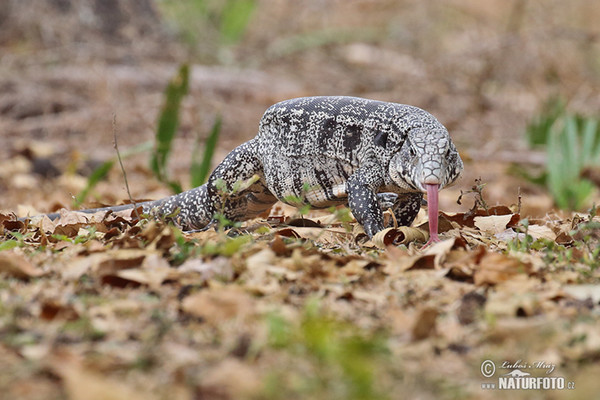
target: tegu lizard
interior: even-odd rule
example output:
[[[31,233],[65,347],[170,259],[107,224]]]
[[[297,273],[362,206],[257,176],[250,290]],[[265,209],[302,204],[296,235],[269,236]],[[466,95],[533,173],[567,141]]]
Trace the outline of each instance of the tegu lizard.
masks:
[[[268,210],[277,200],[297,206],[298,199],[315,208],[323,208],[346,203],[369,237],[384,229],[383,210],[391,208],[398,224],[408,226],[414,221],[426,192],[430,222],[430,242],[437,241],[438,191],[456,181],[463,169],[463,162],[445,127],[430,113],[413,106],[346,96],[299,97],[280,102],[268,108],[262,117],[256,137],[242,144],[229,153],[211,174],[206,184],[165,199],[141,203],[145,211],[154,215],[169,215],[175,213],[174,221],[184,230],[204,229],[215,224],[215,216],[220,213],[230,221],[240,221],[254,218]],[[252,182],[236,192],[230,193],[236,182]],[[132,205],[105,208],[107,210],[118,210],[132,207]]]

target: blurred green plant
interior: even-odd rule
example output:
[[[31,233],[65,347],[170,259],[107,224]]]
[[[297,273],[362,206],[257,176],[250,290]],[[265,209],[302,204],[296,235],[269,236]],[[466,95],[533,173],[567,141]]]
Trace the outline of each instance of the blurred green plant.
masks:
[[[540,114],[532,119],[526,129],[526,137],[531,147],[546,146],[549,140],[551,133],[552,127],[560,118],[566,114],[566,106],[565,101],[560,98],[552,98],[545,103]]]
[[[115,160],[111,159],[101,164],[100,166],[93,170],[87,180],[86,185],[83,190],[78,193],[73,201],[73,207],[78,208],[88,196],[90,192],[99,182],[107,177],[110,171],[115,164]]]
[[[520,222],[517,231],[518,235],[512,240],[507,242],[507,252],[526,252],[535,251],[541,253],[543,259],[546,264],[555,267],[566,267],[571,268],[576,267],[582,274],[589,274],[600,267],[600,223],[593,218],[597,215],[597,207],[592,207],[588,212],[588,216],[582,219],[568,234],[573,238],[572,244],[564,245],[558,244],[556,241],[545,238],[534,239],[529,233],[529,222],[526,218]]]
[[[221,117],[217,117],[209,134],[204,143],[204,150],[202,159],[198,159],[198,154],[200,154],[200,140],[197,140],[192,155],[192,161],[190,169],[191,181],[191,186],[196,187],[201,185],[206,182],[210,173],[211,164],[217,144],[221,129],[222,121]]]
[[[309,193],[314,190],[318,190],[320,188],[317,186],[311,186],[308,182],[304,182],[302,188],[300,196],[292,195],[284,196],[283,201],[288,204],[292,205],[298,209],[298,213],[302,218],[310,212],[311,208],[311,204],[306,198]]]
[[[257,0],[161,0],[157,3],[163,15],[173,29],[189,47],[191,55],[200,57],[204,61],[217,61],[223,58],[222,50],[239,42],[246,31],[257,5]]]
[[[145,142],[126,150],[120,154],[123,159],[142,152],[152,151],[150,159],[150,167],[154,175],[160,182],[165,183],[173,192],[178,193],[182,191],[182,187],[180,183],[169,178],[167,167],[173,141],[176,136],[179,124],[179,116],[183,99],[188,92],[190,71],[188,64],[182,64],[177,73],[166,86],[164,97],[164,103],[159,116],[154,141]],[[199,159],[198,157],[201,140],[197,141],[192,156],[192,161],[190,166],[191,186],[195,187],[199,186],[207,180],[222,124],[221,118],[217,117],[208,136],[204,142],[203,158]],[[97,184],[107,177],[117,161],[116,155],[114,158],[106,161],[93,171],[89,177],[86,186],[75,198],[73,202],[73,207],[78,208]]]
[[[116,156],[111,159],[104,162],[100,166],[93,170],[87,180],[85,188],[74,197],[73,204],[73,208],[78,209],[96,185],[101,181],[106,178],[118,160]],[[136,154],[143,153],[151,150],[153,145],[151,140],[147,142],[144,142],[121,153],[121,158],[127,158]]]
[[[170,154],[172,143],[176,135],[177,131],[182,100],[188,92],[189,86],[189,66],[184,63],[166,87],[164,104],[159,119],[155,139],[155,148],[151,158],[151,168],[156,178],[167,185],[176,193],[182,192],[182,188],[179,182],[168,179],[167,165]],[[199,140],[194,147],[190,169],[191,183],[193,188],[199,186],[206,181],[210,171],[211,163],[221,130],[221,119],[219,116],[215,121],[210,133],[204,143],[204,150],[202,159],[197,158],[199,147]]]
[[[529,177],[533,182],[543,182],[547,187],[552,195],[557,206],[562,209],[575,210],[581,210],[587,206],[594,189],[593,183],[581,176],[586,167],[600,166],[600,130],[598,118],[584,116],[567,111],[563,101],[555,100],[548,103],[541,115],[534,120],[527,128],[527,139],[531,146],[545,147],[547,155],[546,160],[545,173],[539,177]]]
[[[178,193],[182,191],[181,185],[177,182],[169,179],[166,168],[171,148],[172,142],[176,134],[179,123],[179,114],[181,103],[189,88],[189,67],[186,63],[180,66],[177,74],[172,78],[166,88],[164,102],[159,119],[155,139],[155,148],[151,157],[150,166],[156,178],[160,181],[167,184],[174,192]]]
[[[14,248],[19,246],[19,242],[17,240],[11,239],[9,239],[0,243],[0,251],[13,249]]]
[[[269,316],[267,321],[269,332],[269,346],[276,350],[289,352],[292,357],[298,360],[297,369],[292,366],[287,369],[273,372],[266,384],[266,397],[272,399],[302,398],[355,399],[385,399],[389,398],[382,388],[378,376],[378,369],[389,362],[389,352],[384,335],[380,333],[367,333],[355,325],[335,319],[321,311],[319,303],[315,300],[307,302],[300,324],[293,323],[276,314]]]

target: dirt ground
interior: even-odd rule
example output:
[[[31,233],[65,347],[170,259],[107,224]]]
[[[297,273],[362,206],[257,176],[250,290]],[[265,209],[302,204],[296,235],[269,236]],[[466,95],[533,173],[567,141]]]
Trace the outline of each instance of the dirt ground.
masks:
[[[600,5],[590,1],[360,0],[306,0],[301,2],[259,0],[243,35],[233,43],[222,40],[222,2],[208,1],[208,14],[168,1],[68,0],[5,0],[0,11],[0,176],[0,244],[14,240],[18,247],[0,251],[0,355],[5,366],[0,374],[0,389],[12,399],[189,398],[495,398],[503,393],[483,389],[482,361],[528,364],[527,371],[538,361],[556,366],[552,374],[577,383],[577,390],[512,390],[518,398],[593,398],[598,391],[598,273],[589,265],[544,248],[514,251],[496,235],[525,218],[557,244],[585,218],[557,210],[546,189],[511,173],[513,163],[543,169],[546,154],[529,148],[523,132],[550,99],[563,98],[571,111],[596,115],[600,107]],[[172,228],[155,223],[135,228],[135,222],[98,222],[95,233],[82,233],[82,220],[63,220],[64,229],[6,225],[10,212],[23,217],[70,207],[94,168],[115,157],[113,138],[116,130],[120,151],[154,140],[165,87],[183,62],[192,65],[190,91],[183,101],[180,126],[169,162],[170,173],[189,189],[189,167],[196,141],[206,137],[216,118],[222,117],[223,128],[213,164],[255,133],[263,111],[278,100],[308,95],[351,95],[415,105],[430,111],[448,128],[466,165],[462,181],[441,193],[440,208],[447,214],[468,213],[477,195],[466,195],[461,205],[456,199],[480,180],[488,207],[503,206],[503,220],[452,224],[444,237],[452,241],[428,254],[416,246],[362,247],[343,235],[339,224],[326,234],[275,225],[266,235],[255,229],[244,244],[219,234],[182,236]],[[148,151],[123,160],[133,199],[155,199],[172,194],[150,172]],[[128,198],[121,169],[115,168],[89,195],[84,205],[115,204]],[[385,356],[344,347],[354,326],[367,348],[384,335]],[[280,347],[273,344],[273,331],[280,321],[292,333]],[[321,342],[302,330],[306,325],[322,333],[333,350],[319,350]],[[370,370],[357,372],[351,365],[363,363]],[[12,229],[22,230],[23,237],[10,236]],[[294,211],[283,207],[279,212],[294,217]],[[323,314],[310,310],[316,300]],[[351,354],[357,362],[348,363],[344,354]]]

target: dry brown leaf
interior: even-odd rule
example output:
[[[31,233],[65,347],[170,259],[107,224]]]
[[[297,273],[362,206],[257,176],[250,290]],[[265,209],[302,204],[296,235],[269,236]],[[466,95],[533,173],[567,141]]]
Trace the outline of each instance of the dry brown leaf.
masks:
[[[234,399],[252,398],[252,395],[261,389],[263,384],[261,377],[255,368],[251,367],[236,359],[231,357],[225,359],[215,366],[210,369],[203,378],[199,389],[198,398],[211,398]]]
[[[157,394],[142,387],[134,387],[126,384],[126,383],[109,378],[102,374],[90,370],[77,361],[72,357],[64,356],[55,356],[51,363],[53,369],[62,378],[65,391],[69,399],[74,400],[150,400],[160,398]]]
[[[270,248],[266,248],[246,258],[247,267],[247,272],[246,287],[253,293],[262,295],[275,293],[280,290],[279,279],[287,271],[295,273],[284,268],[279,268],[274,266],[277,258],[274,252]]]
[[[543,225],[529,225],[527,229],[527,234],[531,235],[535,240],[544,238],[552,241],[556,240],[557,236],[551,228],[547,226]]]
[[[466,294],[462,297],[457,313],[458,321],[463,325],[467,325],[472,323],[482,318],[484,313],[483,314],[483,309],[487,299],[483,294],[474,291]]]
[[[474,253],[463,249],[450,251],[446,257],[444,268],[448,271],[444,274],[447,277],[454,280],[472,282],[473,274],[475,266]]]
[[[509,207],[503,206],[494,206],[487,210],[479,209],[475,210],[475,212],[461,213],[451,213],[441,212],[439,217],[443,217],[450,221],[456,223],[461,227],[468,227],[475,228],[474,219],[477,217],[506,215],[512,215],[511,222],[507,225],[511,226],[515,225],[519,222],[520,218],[519,214],[513,214]]]
[[[18,231],[24,233],[27,227],[24,222],[15,219],[16,216],[12,214],[8,214],[0,213],[0,235],[3,235],[4,231]]]
[[[186,313],[202,319],[212,326],[218,326],[225,321],[234,319],[241,320],[245,320],[254,314],[254,299],[243,290],[234,287],[224,286],[226,287],[208,288],[187,297],[182,301],[182,310]]]
[[[138,249],[119,249],[115,250],[107,251],[100,259],[98,263],[92,266],[92,272],[101,276],[112,274],[124,269],[140,267],[143,261],[150,253],[148,250]]]
[[[115,275],[121,278],[149,286],[151,289],[158,290],[161,284],[170,277],[177,275],[177,271],[171,268],[168,262],[163,258],[157,254],[151,253],[142,262],[141,268],[125,269],[117,271]]]
[[[493,291],[489,292],[485,306],[486,313],[497,316],[511,317],[518,316],[523,317],[538,314],[541,310],[542,301],[549,300],[543,292],[541,296],[536,289],[541,285],[539,279],[520,274],[515,276],[511,279],[498,284]]]
[[[79,318],[79,314],[74,307],[70,304],[63,304],[62,302],[55,300],[45,300],[41,305],[40,313],[39,318],[46,320],[53,320],[57,319],[71,321],[75,320]]]
[[[509,280],[521,274],[527,274],[531,272],[532,268],[531,264],[523,262],[515,258],[499,253],[485,252],[477,264],[474,273],[474,281],[475,285],[485,285],[483,284],[494,285]]]
[[[59,270],[62,279],[69,281],[75,281],[85,274],[91,272],[92,267],[109,258],[106,253],[95,253],[85,256],[80,256],[72,258],[63,266]]]
[[[557,244],[567,246],[573,244],[574,240],[572,236],[569,233],[562,231],[560,232],[559,232],[556,238],[556,242]]]
[[[273,252],[278,255],[281,256],[288,254],[288,252],[287,247],[280,234],[276,234],[270,244],[270,247]]]
[[[294,227],[293,230],[295,234],[299,237],[304,239],[317,240],[320,242],[331,244],[335,244],[339,243],[340,239],[350,235],[344,228],[312,228]],[[276,232],[281,235],[286,236],[282,234],[282,231]]]
[[[600,285],[588,284],[580,284],[578,285],[566,285],[562,287],[563,291],[574,298],[581,300],[591,299],[594,305],[600,304]]]
[[[341,273],[348,275],[359,275],[364,274],[366,266],[371,264],[370,260],[364,259],[352,259],[347,262],[340,270]]]
[[[436,320],[439,313],[437,309],[430,307],[425,307],[419,311],[412,328],[412,339],[415,341],[423,340],[429,337],[435,333],[436,325]]]
[[[419,269],[434,269],[435,254],[428,255],[422,254],[410,255],[407,251],[393,247],[387,247],[386,254],[387,261],[383,269],[384,273],[394,276],[408,270]]]
[[[286,225],[295,227],[312,228],[323,228],[323,226],[319,223],[311,219],[305,218],[299,218],[295,219],[292,219],[288,221],[286,221]]]
[[[413,321],[412,316],[407,313],[406,309],[404,309],[400,306],[394,303],[390,303],[386,310],[384,320],[387,322],[391,329],[391,334],[396,335],[409,335],[412,327],[411,324]]]
[[[387,298],[385,294],[381,293],[375,293],[371,291],[365,290],[352,290],[352,296],[354,299],[373,304],[379,307],[383,307],[387,302]]]
[[[47,273],[33,265],[30,261],[21,254],[14,251],[2,251],[0,254],[0,272],[13,277],[21,279],[26,279],[39,277],[44,275]]]
[[[435,243],[429,247],[425,250],[424,255],[429,256],[434,255],[434,268],[438,269],[442,268],[442,265],[448,254],[455,245],[456,241],[455,237],[450,239],[445,240]]]
[[[370,241],[375,246],[383,249],[389,246],[404,244],[415,241],[426,242],[428,239],[428,233],[425,231],[417,228],[407,227],[400,227],[398,228],[387,228],[375,234]],[[368,247],[370,242],[363,244]]]
[[[300,238],[300,234],[297,233],[295,229],[289,228],[281,228],[276,231],[276,234],[284,237],[299,238]]]
[[[513,214],[505,214],[507,215],[502,215],[480,216],[474,217],[473,224],[480,230],[490,234],[496,234],[504,231],[510,223],[513,217]]]
[[[82,228],[93,228],[97,232],[102,232],[104,233],[108,231],[108,228],[103,223],[95,222],[86,222],[65,224],[58,221],[51,233],[57,235],[63,235],[69,237],[73,237],[77,236]],[[50,226],[49,224],[46,226]]]
[[[441,213],[438,217],[438,232],[443,233],[451,230],[460,227],[460,225],[446,218],[445,214]],[[425,221],[423,222],[419,222],[415,221],[413,224],[415,227],[427,233],[428,235],[429,229],[428,215],[427,217],[426,213],[424,217]]]

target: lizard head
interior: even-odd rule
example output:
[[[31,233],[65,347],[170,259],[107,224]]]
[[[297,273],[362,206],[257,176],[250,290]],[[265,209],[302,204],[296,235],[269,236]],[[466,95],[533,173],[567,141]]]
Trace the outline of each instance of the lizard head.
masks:
[[[463,170],[463,163],[446,129],[441,127],[435,129],[413,128],[409,133],[401,148],[392,158],[389,165],[389,173],[393,182],[402,188],[411,191],[427,192],[426,185],[431,184],[437,185],[441,189],[454,183]]]

